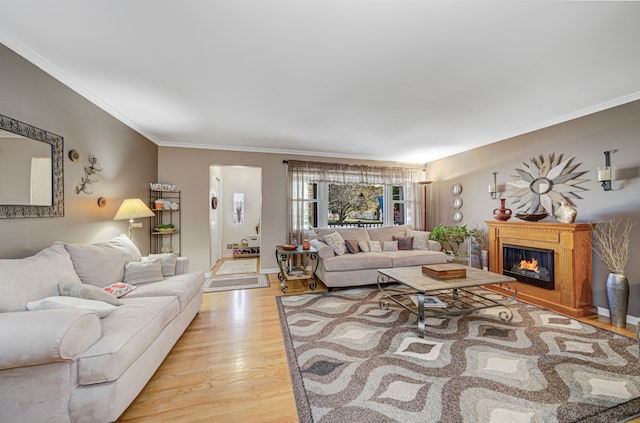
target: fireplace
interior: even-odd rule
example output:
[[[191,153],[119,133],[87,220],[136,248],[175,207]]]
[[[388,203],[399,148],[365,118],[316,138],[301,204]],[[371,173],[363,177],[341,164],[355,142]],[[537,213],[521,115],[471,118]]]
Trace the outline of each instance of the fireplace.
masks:
[[[549,249],[534,248],[505,244],[503,244],[503,274],[514,277],[520,282],[535,286],[549,290],[554,290],[554,251]]]
[[[489,270],[496,273],[502,273],[515,277],[518,281],[518,290],[517,299],[549,309],[573,317],[582,317],[593,313],[591,280],[592,264],[592,225],[584,223],[565,224],[557,222],[507,222],[491,220],[486,222],[489,229]],[[487,288],[508,296],[510,294],[498,285],[492,285]]]

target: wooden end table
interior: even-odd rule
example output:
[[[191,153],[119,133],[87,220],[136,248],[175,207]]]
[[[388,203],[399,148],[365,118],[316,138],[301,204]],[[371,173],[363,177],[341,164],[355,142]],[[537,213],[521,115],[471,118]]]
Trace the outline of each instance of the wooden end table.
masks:
[[[284,294],[288,291],[287,281],[311,279],[309,287],[313,291],[317,285],[314,274],[318,264],[318,259],[317,250],[313,247],[304,250],[300,244],[295,250],[284,249],[280,244],[276,248],[276,257],[279,268],[278,278],[281,282],[281,289]],[[295,264],[302,263],[299,265]]]

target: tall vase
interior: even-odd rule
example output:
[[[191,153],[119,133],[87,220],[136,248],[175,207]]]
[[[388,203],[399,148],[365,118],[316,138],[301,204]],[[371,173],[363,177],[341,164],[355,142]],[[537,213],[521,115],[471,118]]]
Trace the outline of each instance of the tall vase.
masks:
[[[486,250],[481,250],[481,265],[483,270],[488,271],[488,251]]]
[[[609,273],[606,280],[606,288],[611,324],[621,328],[626,327],[626,321],[629,292],[629,284],[626,275],[617,273]]]
[[[505,221],[509,220],[511,217],[512,213],[511,209],[506,208],[505,205],[505,200],[504,198],[500,198],[500,207],[496,209],[493,210],[493,215],[496,220]]]

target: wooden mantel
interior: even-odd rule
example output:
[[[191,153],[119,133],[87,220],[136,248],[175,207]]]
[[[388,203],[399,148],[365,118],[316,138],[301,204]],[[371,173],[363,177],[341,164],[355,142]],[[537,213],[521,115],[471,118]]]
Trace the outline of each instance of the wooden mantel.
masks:
[[[517,299],[536,305],[547,308],[572,317],[582,317],[594,313],[592,302],[592,227],[588,224],[566,224],[555,222],[528,222],[522,221],[504,222],[503,221],[486,221],[489,228],[489,271],[503,274],[503,244],[552,250],[554,251],[554,268],[555,290],[549,290],[519,282]],[[498,292],[503,291],[495,285],[489,288]]]

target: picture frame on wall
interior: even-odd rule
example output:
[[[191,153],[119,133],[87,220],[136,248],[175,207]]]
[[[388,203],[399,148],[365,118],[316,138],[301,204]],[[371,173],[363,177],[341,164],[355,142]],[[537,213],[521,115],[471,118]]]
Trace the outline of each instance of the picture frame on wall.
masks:
[[[244,224],[244,193],[233,193],[233,224]]]

